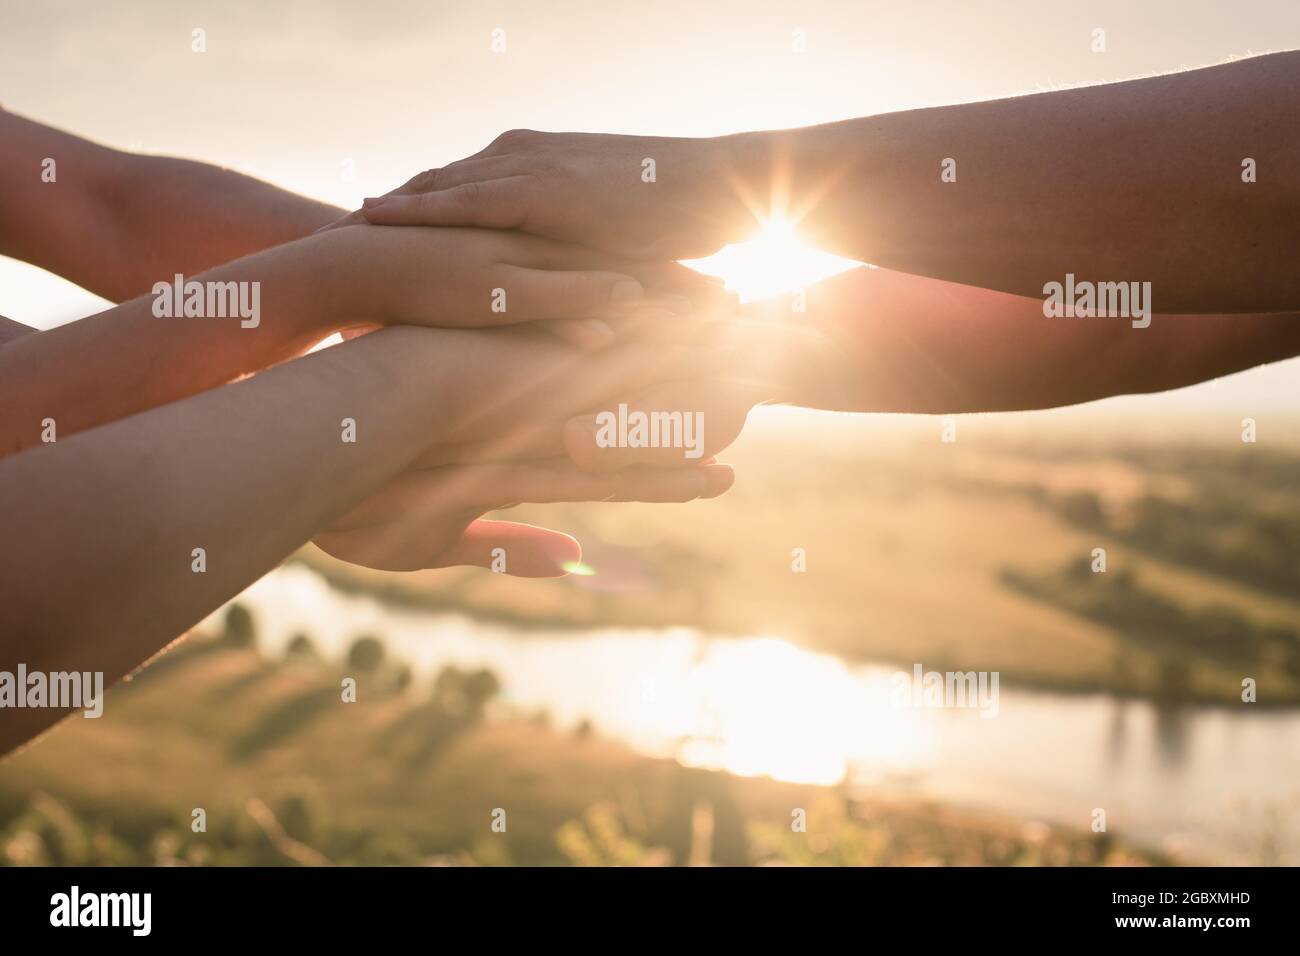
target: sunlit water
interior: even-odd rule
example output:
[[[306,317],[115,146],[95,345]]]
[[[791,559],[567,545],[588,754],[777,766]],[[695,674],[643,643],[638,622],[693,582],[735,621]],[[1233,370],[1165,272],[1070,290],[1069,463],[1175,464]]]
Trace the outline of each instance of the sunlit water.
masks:
[[[326,655],[338,656],[360,632],[382,634],[389,648],[427,679],[445,664],[489,667],[502,681],[504,702],[525,712],[544,708],[561,727],[589,719],[601,733],[624,741],[644,753],[698,766],[801,783],[844,785],[889,796],[922,796],[1086,829],[1095,808],[1104,808],[1111,832],[1210,862],[1300,862],[1300,712],[1158,707],[1099,695],[1065,696],[1000,687],[997,716],[986,720],[977,711],[899,706],[893,668],[859,665],[797,647],[775,637],[711,638],[689,629],[526,632],[452,615],[394,609],[368,597],[340,594],[309,569],[290,565],[263,579],[239,599],[254,610],[267,651],[276,654],[295,631],[307,631]]]

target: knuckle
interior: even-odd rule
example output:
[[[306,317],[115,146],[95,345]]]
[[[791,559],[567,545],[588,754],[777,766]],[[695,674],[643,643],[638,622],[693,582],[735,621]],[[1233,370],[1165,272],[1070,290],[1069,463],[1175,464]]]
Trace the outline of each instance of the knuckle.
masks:
[[[535,134],[535,131],[521,128],[514,128],[501,133],[491,144],[492,147],[514,147],[526,142],[531,137]]]
[[[472,207],[478,205],[484,197],[484,191],[481,183],[474,180],[453,188],[457,202],[467,207]]]
[[[415,175],[400,188],[396,192],[400,194],[406,194],[423,192],[433,188],[440,170],[439,168],[431,168]]]

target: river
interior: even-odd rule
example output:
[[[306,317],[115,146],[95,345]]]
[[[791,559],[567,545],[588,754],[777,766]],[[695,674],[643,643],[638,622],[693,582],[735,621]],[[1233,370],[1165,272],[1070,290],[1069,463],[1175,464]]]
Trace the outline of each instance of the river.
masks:
[[[842,785],[893,797],[928,798],[1014,817],[1088,828],[1097,809],[1105,810],[1108,830],[1141,843],[1209,863],[1300,863],[1300,711],[1193,706],[1167,707],[1103,695],[1061,695],[999,683],[996,716],[981,716],[980,710],[900,706],[895,668],[858,663],[801,648],[774,635],[716,638],[689,629],[643,630],[522,631],[457,615],[394,608],[370,597],[340,593],[309,568],[290,564],[270,574],[238,599],[254,611],[265,650],[277,654],[295,631],[306,631],[325,655],[340,656],[359,633],[375,633],[425,681],[447,664],[491,668],[501,680],[503,702],[524,712],[544,708],[559,727],[589,720],[597,731],[651,756],[670,757],[686,764],[809,784]]]

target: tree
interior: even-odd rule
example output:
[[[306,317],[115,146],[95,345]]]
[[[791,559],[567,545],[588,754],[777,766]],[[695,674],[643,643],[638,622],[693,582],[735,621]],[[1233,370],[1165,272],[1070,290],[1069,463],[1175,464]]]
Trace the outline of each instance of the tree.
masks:
[[[385,649],[383,643],[378,637],[371,635],[364,635],[355,639],[348,653],[347,663],[350,670],[363,672],[374,671],[383,663],[385,656]]]
[[[224,622],[224,628],[221,639],[224,644],[233,647],[252,647],[256,642],[256,625],[252,614],[244,605],[237,603],[232,603],[227,610]]]

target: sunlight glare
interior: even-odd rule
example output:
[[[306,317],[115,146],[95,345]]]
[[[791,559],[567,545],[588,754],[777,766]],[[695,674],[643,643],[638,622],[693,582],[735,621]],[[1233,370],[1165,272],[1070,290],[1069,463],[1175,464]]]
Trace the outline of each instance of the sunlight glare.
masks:
[[[804,650],[778,638],[757,638],[712,644],[706,658],[694,667],[689,678],[698,709],[695,723],[701,731],[682,742],[676,758],[683,765],[725,770],[741,776],[767,776],[784,781],[820,785],[837,785],[855,768],[894,770],[913,767],[926,751],[925,730],[914,712],[893,707],[888,676],[854,673],[839,658]]]
[[[723,278],[728,287],[738,294],[742,303],[770,298],[791,292],[857,266],[862,263],[813,248],[803,240],[794,224],[782,217],[775,217],[766,221],[759,235],[746,242],[727,246],[711,256],[702,259],[686,260],[684,264],[701,272]]]

